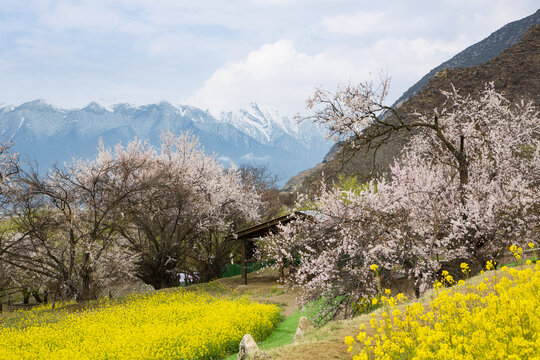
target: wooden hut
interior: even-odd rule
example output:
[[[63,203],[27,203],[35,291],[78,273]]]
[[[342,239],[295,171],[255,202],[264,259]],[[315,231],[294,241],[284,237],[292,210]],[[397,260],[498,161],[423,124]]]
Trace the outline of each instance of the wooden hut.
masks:
[[[307,218],[316,219],[321,217],[321,213],[314,210],[307,210],[303,211],[296,211],[292,213],[271,219],[263,223],[256,225],[250,227],[237,232],[232,240],[241,241],[241,272],[243,283],[247,286],[247,261],[252,258],[256,248],[255,241],[256,239],[265,237],[269,235],[279,233],[279,224],[286,224],[298,218]]]

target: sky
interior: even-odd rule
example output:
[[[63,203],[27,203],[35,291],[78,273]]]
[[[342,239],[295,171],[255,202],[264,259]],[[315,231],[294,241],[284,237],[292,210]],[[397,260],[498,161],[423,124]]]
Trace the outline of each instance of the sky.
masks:
[[[125,102],[137,105],[167,101],[175,105],[186,104],[197,106],[215,113],[247,106],[251,102],[291,115],[304,111],[306,98],[318,87],[334,91],[338,85],[376,79],[382,72],[391,76],[390,104],[430,70],[467,47],[481,40],[507,23],[528,16],[537,10],[537,0],[450,0],[404,1],[324,0],[95,0],[63,1],[41,0],[0,0],[0,103],[16,105],[39,98],[59,107],[82,107],[93,101],[106,105]]]

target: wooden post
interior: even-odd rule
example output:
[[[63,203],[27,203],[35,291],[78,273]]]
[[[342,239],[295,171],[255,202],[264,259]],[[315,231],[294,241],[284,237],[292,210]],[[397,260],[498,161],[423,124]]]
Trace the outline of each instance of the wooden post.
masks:
[[[247,250],[246,248],[247,244],[246,245],[247,241],[244,237],[241,240],[241,255],[242,259],[241,264],[242,278],[244,285],[247,285],[247,266],[246,262]]]

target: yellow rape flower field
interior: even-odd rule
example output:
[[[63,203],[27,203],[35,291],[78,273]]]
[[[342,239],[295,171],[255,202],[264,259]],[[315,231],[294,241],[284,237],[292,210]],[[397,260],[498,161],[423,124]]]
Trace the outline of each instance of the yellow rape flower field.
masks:
[[[149,295],[133,296],[122,302],[103,301],[94,309],[72,313],[65,312],[61,317],[45,308],[39,308],[25,312],[16,323],[0,325],[0,359],[221,359],[238,350],[238,345],[244,334],[249,333],[259,342],[269,335],[280,318],[280,310],[277,306],[255,303],[245,298],[220,297],[202,292],[181,291],[160,292]]]
[[[521,270],[504,267],[500,270],[484,273],[482,281],[474,285],[461,281],[456,286],[449,288],[435,287],[433,296],[429,304],[415,303],[407,305],[400,304],[406,300],[402,293],[392,297],[381,296],[382,309],[378,317],[373,313],[368,326],[362,325],[359,332],[354,336],[346,336],[345,342],[354,360],[381,359],[455,359],[540,359],[540,263],[533,266],[528,260],[528,266]]]

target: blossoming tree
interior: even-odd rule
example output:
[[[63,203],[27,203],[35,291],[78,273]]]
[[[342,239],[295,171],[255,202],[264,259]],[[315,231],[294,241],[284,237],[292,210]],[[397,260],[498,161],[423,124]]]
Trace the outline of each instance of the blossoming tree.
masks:
[[[284,226],[280,235],[271,238],[266,250],[278,263],[300,261],[292,281],[303,286],[305,302],[322,296],[342,299],[342,307],[350,312],[351,305],[375,294],[379,285],[370,266],[377,263],[383,283],[399,272],[414,282],[417,295],[431,285],[441,266],[465,259],[479,269],[487,260],[499,257],[509,245],[539,241],[540,205],[540,120],[535,106],[530,102],[511,104],[489,84],[481,94],[463,95],[456,90],[445,92],[446,102],[429,114],[413,114],[406,118],[395,109],[383,105],[389,82],[385,81],[377,89],[370,83],[345,87],[334,94],[318,90],[307,104],[315,113],[310,118],[327,126],[333,136],[350,139],[354,146],[366,146],[376,150],[379,145],[400,131],[409,131],[414,135],[397,162],[391,168],[388,176],[376,178],[355,190],[323,187],[317,203],[321,215],[317,220],[301,219]]]
[[[136,267],[136,276],[157,289],[179,285],[178,272],[188,273],[198,281],[207,281],[220,276],[238,244],[226,238],[238,225],[258,217],[259,197],[251,188],[242,186],[236,169],[226,169],[212,156],[206,155],[194,136],[187,134],[175,135],[164,132],[160,152],[136,140],[125,148],[117,146],[113,155],[119,169],[131,163],[145,163],[140,171],[129,174],[125,181],[134,184],[148,183],[140,186],[144,190],[133,192],[124,198],[118,209],[123,219],[117,230],[127,242],[126,249],[134,256]]]
[[[5,209],[13,226],[8,229],[13,244],[0,251],[0,260],[19,270],[25,280],[25,286],[34,290],[46,285],[54,295],[81,300],[96,298],[104,288],[130,277],[136,277],[157,289],[178,285],[180,281],[179,272],[192,273],[201,282],[221,276],[232,252],[239,246],[227,236],[239,225],[258,216],[259,196],[248,186],[242,186],[237,169],[226,169],[212,156],[206,155],[195,137],[185,134],[163,133],[161,150],[135,139],[126,146],[117,145],[113,148],[100,147],[95,159],[74,161],[63,168],[55,168],[43,177],[38,171],[23,171],[11,182],[9,190],[9,204]]]

